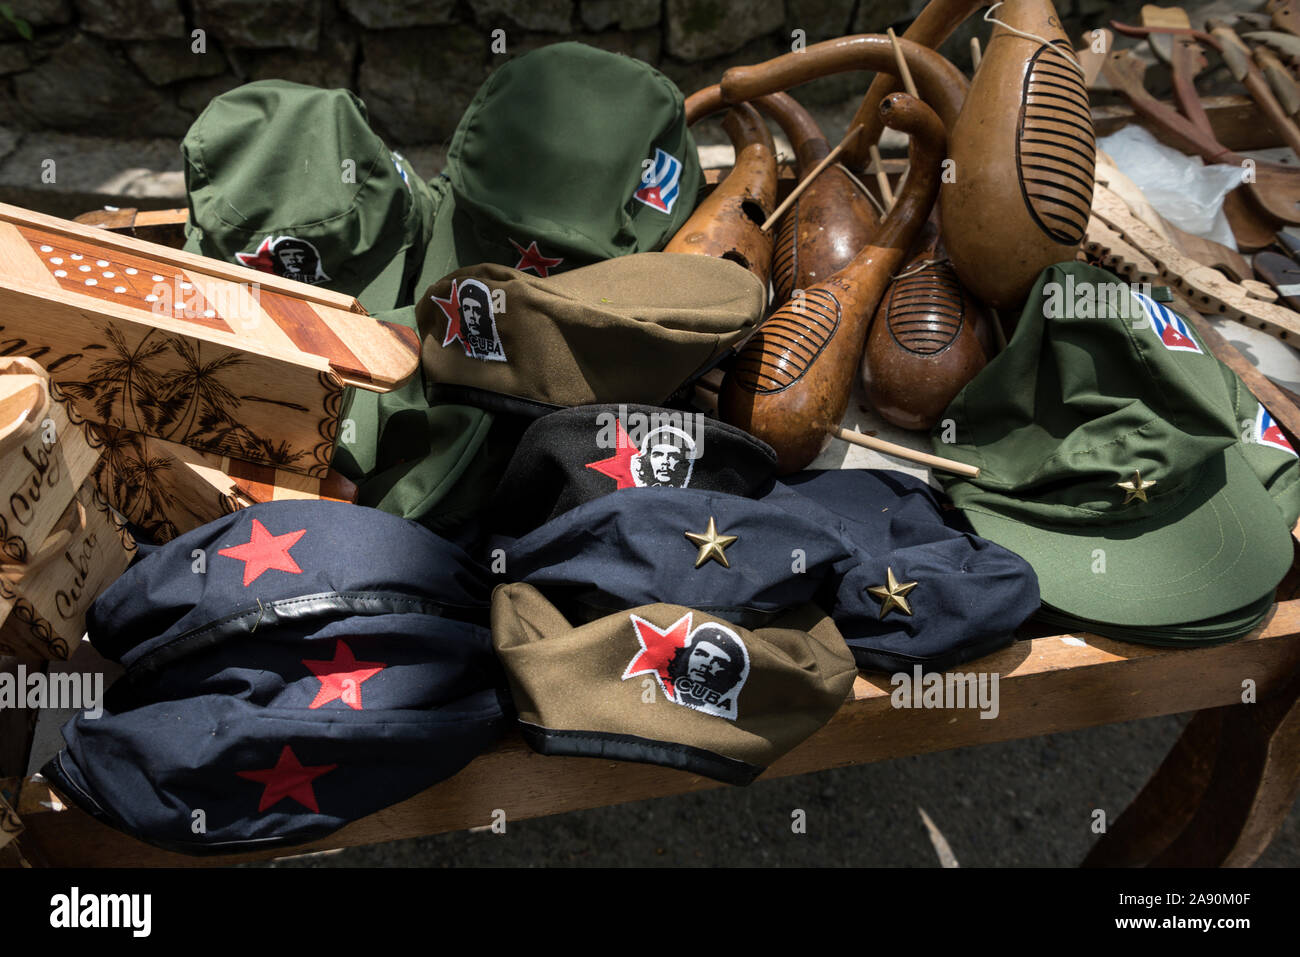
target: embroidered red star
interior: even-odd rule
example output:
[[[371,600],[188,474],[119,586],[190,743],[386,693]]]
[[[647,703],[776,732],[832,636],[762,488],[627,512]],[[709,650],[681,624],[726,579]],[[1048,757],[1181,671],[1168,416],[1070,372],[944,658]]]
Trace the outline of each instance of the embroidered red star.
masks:
[[[460,307],[458,291],[458,281],[453,279],[449,298],[444,299],[434,296],[429,296],[439,307],[447,318],[447,331],[442,344],[443,348],[449,345],[454,341],[460,340],[466,355],[472,355],[470,347],[462,335],[460,317]]]
[[[337,768],[337,764],[317,766],[303,766],[296,757],[289,746],[285,745],[275,766],[269,769],[235,772],[239,776],[265,785],[258,807],[259,814],[286,798],[290,798],[315,813],[320,813],[312,784],[313,780]]]
[[[531,269],[543,278],[547,278],[550,269],[558,266],[563,262],[563,258],[553,258],[544,256],[539,250],[536,240],[532,241],[526,250],[511,238],[508,240],[521,256],[514,269],[524,271]]]
[[[266,571],[274,569],[300,575],[302,570],[288,552],[305,533],[305,529],[273,536],[258,519],[253,519],[250,541],[244,544],[219,550],[220,555],[245,562],[242,586],[247,587]]]
[[[616,421],[617,434],[615,454],[608,458],[586,464],[586,467],[606,475],[616,481],[616,489],[620,490],[632,487],[636,484],[632,474],[631,460],[637,454],[637,450],[621,421]]]
[[[268,235],[253,253],[238,252],[235,254],[240,263],[245,266],[269,273],[274,273],[274,268],[271,247],[272,238]]]
[[[335,700],[341,700],[355,710],[363,710],[361,695],[361,683],[383,670],[385,663],[356,660],[352,650],[340,639],[337,644],[334,658],[330,661],[306,660],[301,661],[321,682],[321,686],[309,708],[315,709]]]
[[[691,628],[692,614],[689,612],[665,630],[661,630],[651,623],[635,615],[629,615],[642,650],[629,663],[621,680],[644,674],[654,674],[669,699],[675,699],[675,689],[673,680],[669,674],[669,665],[679,649],[684,648]]]

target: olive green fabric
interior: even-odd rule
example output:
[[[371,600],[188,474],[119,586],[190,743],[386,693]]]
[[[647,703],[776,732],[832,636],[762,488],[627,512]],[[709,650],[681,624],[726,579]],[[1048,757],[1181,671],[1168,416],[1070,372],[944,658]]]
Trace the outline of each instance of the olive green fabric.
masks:
[[[503,64],[485,81],[454,132],[444,173],[430,185],[438,195],[435,234],[429,245],[421,288],[464,266],[488,262],[531,269],[534,275],[544,276],[613,257],[660,249],[690,216],[703,181],[694,140],[686,123],[682,93],[668,78],[643,61],[574,42],[561,42],[540,48]],[[656,170],[672,174],[661,195],[637,199],[638,190],[654,185]]]
[[[611,259],[543,280],[505,266],[486,264],[460,270],[428,288],[416,307],[425,377],[433,396],[518,411],[528,404],[543,409],[610,402],[661,403],[692,376],[700,372],[751,331],[763,314],[767,289],[751,272],[732,262],[705,256],[670,253],[642,253]]]
[[[780,614],[769,627],[750,631],[700,611],[672,604],[645,605],[574,627],[534,586],[518,583],[500,586],[493,592],[491,618],[494,645],[507,673],[525,740],[542,753],[600,757],[667,765],[735,784],[748,784],[768,765],[822,727],[846,700],[856,673],[853,657],[831,618],[814,606],[805,605]],[[684,652],[676,662],[669,663],[677,648]]]
[[[433,195],[402,156],[388,149],[369,127],[364,103],[348,90],[326,90],[280,80],[252,82],[214,98],[192,125],[182,143],[189,210],[185,250],[270,272],[354,296],[372,313],[411,303],[433,224]]]
[[[1290,530],[1300,512],[1300,463],[1292,453],[1255,442],[1251,430],[1258,404],[1231,371],[1209,353],[1186,321],[1165,343],[1148,307],[1128,294],[1112,298],[1104,293],[1121,283],[1114,275],[1082,263],[1052,266],[1040,276],[1007,348],[956,396],[932,434],[937,452],[981,468],[977,480],[941,475],[947,491],[980,535],[1022,554],[1037,571],[1044,605],[1083,625],[1099,623],[1133,641],[1219,640],[1246,631],[1292,561]],[[1120,488],[1140,469],[1142,482],[1152,482],[1143,501]]]

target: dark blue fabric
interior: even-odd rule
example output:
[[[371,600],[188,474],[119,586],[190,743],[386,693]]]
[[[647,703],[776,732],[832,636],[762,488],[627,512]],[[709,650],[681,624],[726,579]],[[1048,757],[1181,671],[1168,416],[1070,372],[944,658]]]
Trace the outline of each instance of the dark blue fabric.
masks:
[[[484,625],[491,577],[458,549],[415,524],[372,509],[315,501],[270,503],[246,509],[175,539],[133,566],[99,598],[89,614],[91,642],[122,662],[128,671],[109,691],[101,717],[77,716],[62,729],[67,746],[43,771],[69,796],[106,822],[151,843],[194,854],[308,841],[413,795],[456,772],[496,740],[504,728],[505,681]],[[254,540],[254,520],[271,536],[298,536],[275,555],[287,554],[299,571],[269,568],[245,585],[245,562],[219,553]],[[314,769],[299,780],[283,771],[298,765]],[[206,571],[195,571],[195,549],[203,551]]]
[[[504,555],[504,579],[534,584],[573,620],[661,601],[699,608],[751,628],[785,608],[810,600],[831,613],[862,668],[888,671],[945,668],[1010,644],[1016,629],[1039,605],[1037,579],[1028,563],[1013,553],[962,529],[964,518],[927,484],[902,473],[867,470],[804,472],[780,481],[757,499],[692,489],[632,488],[609,492],[566,511],[523,538],[496,540]],[[684,531],[703,532],[711,515],[720,534],[739,536],[726,552],[731,568],[710,562],[694,570],[697,547],[685,538]],[[891,567],[898,582],[918,582],[907,596],[912,616],[895,609],[880,618],[881,601],[867,590],[885,584]]]

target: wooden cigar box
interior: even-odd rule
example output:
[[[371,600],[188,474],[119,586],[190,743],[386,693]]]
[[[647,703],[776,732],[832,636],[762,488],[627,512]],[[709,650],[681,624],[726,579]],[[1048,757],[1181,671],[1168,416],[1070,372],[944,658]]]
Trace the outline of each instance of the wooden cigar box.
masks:
[[[418,366],[419,342],[413,330],[371,318],[353,298],[267,273],[194,255],[105,230],[0,204],[0,332],[7,352],[39,359],[87,420],[140,432],[206,451],[313,476],[327,475],[345,385],[384,393],[403,382]]]

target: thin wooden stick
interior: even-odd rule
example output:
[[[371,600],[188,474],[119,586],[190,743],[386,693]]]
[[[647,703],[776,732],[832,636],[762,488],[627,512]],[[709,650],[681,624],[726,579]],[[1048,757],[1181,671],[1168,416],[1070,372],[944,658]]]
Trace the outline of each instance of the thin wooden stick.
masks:
[[[838,156],[864,128],[859,124],[851,128],[840,143],[797,184],[786,198],[773,212],[761,226],[761,231],[768,231],[811,183],[820,174],[835,161]]]
[[[869,150],[870,156],[876,168],[876,175],[878,184],[886,209],[892,208],[895,201],[895,196],[883,167],[883,160],[877,145],[873,144]]]
[[[944,471],[975,479],[981,473],[979,468],[945,458],[912,449],[859,433],[838,427],[830,430],[831,435],[852,444]]]
[[[920,98],[909,68],[904,57],[898,42],[898,38],[893,29],[889,28],[887,32],[892,44],[894,54],[906,92],[914,98]]]
[[[980,41],[978,37],[972,36],[970,40],[970,48],[973,66],[972,73],[978,71],[982,57]]]

